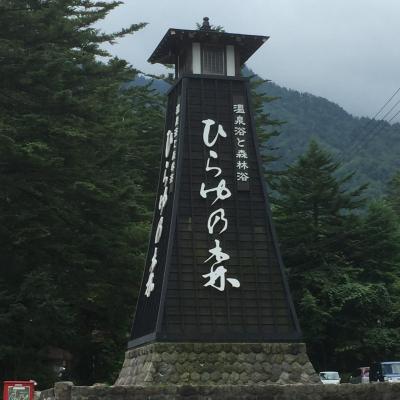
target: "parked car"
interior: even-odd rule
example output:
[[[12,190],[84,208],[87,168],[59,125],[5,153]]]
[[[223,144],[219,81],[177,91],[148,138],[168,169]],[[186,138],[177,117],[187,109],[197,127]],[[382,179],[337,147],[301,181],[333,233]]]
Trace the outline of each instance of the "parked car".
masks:
[[[383,381],[392,382],[400,382],[400,361],[390,361],[388,362],[381,362],[373,363],[370,369],[369,378],[370,382],[385,382]]]
[[[353,371],[348,382],[350,383],[356,384],[361,383],[369,383],[369,375],[370,367],[360,367]]]
[[[323,384],[339,384],[341,380],[339,373],[336,371],[323,371],[319,373],[319,375],[320,379]]]

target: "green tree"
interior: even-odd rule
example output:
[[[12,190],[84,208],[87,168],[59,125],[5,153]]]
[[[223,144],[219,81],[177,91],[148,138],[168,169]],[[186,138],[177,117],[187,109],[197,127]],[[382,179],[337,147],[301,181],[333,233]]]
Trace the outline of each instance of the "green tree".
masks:
[[[383,283],[389,288],[399,275],[400,247],[400,230],[398,218],[388,202],[383,200],[376,200],[369,203],[366,212],[362,217],[362,222],[360,226],[358,243],[353,248],[353,262],[361,266],[362,270],[360,277],[364,282],[377,283]]]
[[[393,177],[389,183],[388,192],[388,201],[399,218],[400,216],[400,172],[397,172]]]
[[[318,369],[333,368],[349,370],[363,364],[368,365],[371,361],[399,355],[399,297],[400,293],[399,266],[400,247],[398,219],[387,201],[372,201],[362,213],[360,208],[363,204],[362,195],[365,185],[352,190],[348,189],[352,175],[341,176],[339,172],[340,166],[328,153],[320,148],[317,143],[312,141],[307,152],[279,178],[277,187],[278,191],[275,201],[275,217],[282,245],[282,250],[288,273],[290,284],[304,333],[313,360]]]
[[[264,174],[269,185],[273,188],[274,186],[275,177],[281,173],[276,167],[275,162],[281,158],[277,154],[278,146],[272,145],[273,139],[280,135],[280,128],[285,122],[279,120],[274,118],[269,111],[269,105],[280,98],[268,95],[268,84],[270,81],[261,78],[245,66],[242,68],[242,75],[248,77],[250,82],[251,105],[253,110],[255,129],[259,144],[259,150],[262,158]]]
[[[285,261],[295,294],[302,291],[304,283],[296,280],[300,276],[307,279],[307,285],[318,284],[319,277],[314,273],[320,271],[329,272],[331,262],[341,260],[343,251],[352,239],[352,226],[357,218],[352,212],[358,208],[363,202],[361,195],[365,187],[364,185],[354,190],[346,190],[345,185],[351,180],[353,173],[340,178],[336,176],[340,164],[332,159],[328,153],[320,148],[316,142],[312,141],[306,153],[280,177],[276,187],[278,192],[274,202],[274,215],[285,256]]]
[[[372,312],[376,320],[365,331],[365,337],[363,343],[363,352],[368,354],[373,359],[398,358],[400,354],[400,310],[400,227],[398,217],[388,201],[384,200],[371,201],[360,225],[359,246],[354,251],[354,262],[361,266],[361,271],[358,280],[369,285],[380,285],[387,293],[379,296],[379,300],[383,306],[381,311]]]
[[[0,2],[0,266],[0,376],[4,379],[37,379],[42,387],[48,385],[54,377],[47,359],[49,347],[61,348],[73,354],[68,376],[78,383],[112,380],[125,346],[141,274],[151,213],[151,203],[156,161],[159,154],[163,101],[147,87],[121,90],[124,83],[133,79],[138,73],[124,61],[110,57],[100,45],[139,30],[146,24],[136,24],[113,34],[102,33],[92,26],[121,3],[84,0],[14,0]]]
[[[250,78],[251,100],[254,113],[256,132],[260,145],[260,150],[263,162],[264,169],[269,179],[273,174],[273,170],[271,170],[271,163],[279,159],[275,152],[277,147],[271,145],[271,139],[280,135],[279,127],[285,123],[271,117],[270,113],[266,112],[269,103],[270,103],[279,99],[276,97],[270,96],[264,91],[265,85],[270,81],[262,79],[255,75],[251,75]]]
[[[339,326],[341,320],[346,320],[343,315],[347,311],[352,300],[345,301],[345,297],[339,302],[340,294],[352,293],[356,288],[356,279],[359,273],[359,268],[351,262],[347,254],[357,239],[357,228],[360,223],[359,217],[353,212],[364,203],[361,196],[365,186],[352,190],[345,190],[353,174],[342,177],[336,176],[340,166],[328,153],[320,148],[316,142],[311,142],[307,152],[278,179],[276,184],[277,194],[274,201],[274,217],[292,292],[306,339],[310,346],[311,352],[317,365],[322,368],[328,367],[329,361],[334,362],[339,344],[338,336],[348,330],[346,326]],[[360,305],[354,312],[360,312]],[[337,337],[332,337],[332,332],[336,333]]]
[[[352,277],[339,272],[328,277],[322,277],[319,289],[314,288],[312,292],[305,288],[297,307],[308,348],[315,366],[319,369],[333,368],[348,372],[362,365],[369,365],[373,360],[384,359],[388,356],[395,357],[398,353],[399,347],[396,341],[399,336],[395,312],[396,305],[384,284],[367,284],[359,282]]]

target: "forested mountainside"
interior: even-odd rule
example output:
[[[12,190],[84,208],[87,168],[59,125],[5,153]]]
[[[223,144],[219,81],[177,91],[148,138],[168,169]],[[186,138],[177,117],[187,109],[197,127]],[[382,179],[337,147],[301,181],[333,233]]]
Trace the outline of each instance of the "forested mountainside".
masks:
[[[353,180],[353,184],[370,182],[368,193],[373,196],[378,196],[384,192],[387,183],[400,168],[399,152],[400,148],[400,123],[392,124],[382,121],[376,121],[369,118],[357,118],[348,113],[338,105],[324,98],[284,88],[271,82],[263,85],[262,89],[271,96],[277,97],[277,100],[270,102],[266,107],[272,118],[278,119],[286,122],[281,129],[281,133],[277,138],[273,139],[281,158],[277,163],[279,167],[291,162],[306,150],[309,141],[313,138],[333,154],[335,154],[338,161],[342,161],[344,170],[356,172]]]
[[[400,168],[400,123],[391,125],[386,122],[363,118],[354,117],[338,105],[324,98],[282,87],[272,82],[261,84],[259,89],[276,99],[265,105],[265,109],[272,119],[277,119],[286,122],[280,127],[281,134],[272,140],[280,159],[274,163],[273,169],[281,169],[291,163],[301,154],[305,151],[311,139],[316,139],[323,147],[336,156],[337,160],[343,163],[342,171],[346,172],[351,171],[357,172],[351,182],[355,185],[369,182],[368,195],[377,197],[384,193],[387,183]],[[155,81],[152,86],[163,93],[168,89],[168,84],[162,81]],[[135,83],[141,85],[149,81],[140,76]],[[252,72],[244,71],[248,75]]]

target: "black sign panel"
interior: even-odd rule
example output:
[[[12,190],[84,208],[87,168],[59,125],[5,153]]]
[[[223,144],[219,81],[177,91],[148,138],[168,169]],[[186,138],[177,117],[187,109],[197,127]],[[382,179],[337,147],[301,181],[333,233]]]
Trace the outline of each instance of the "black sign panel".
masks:
[[[236,179],[238,190],[250,190],[250,180],[248,144],[249,138],[249,115],[246,109],[245,96],[236,94],[232,96],[233,130],[235,153]]]
[[[156,330],[157,322],[160,310],[161,296],[164,280],[166,261],[169,257],[168,252],[170,239],[174,235],[171,231],[173,205],[176,200],[175,187],[179,144],[181,133],[181,110],[180,99],[181,85],[179,85],[170,93],[168,104],[160,172],[158,191],[155,206],[152,229],[145,268],[132,331],[132,338],[138,338],[153,334]]]
[[[184,77],[171,93],[167,119],[169,126],[175,125],[177,97],[180,90],[180,125],[177,143],[176,185],[169,198],[164,221],[163,232],[159,247],[158,273],[164,272],[163,278],[155,274],[154,291],[146,298],[146,284],[151,268],[151,261],[156,245],[154,241],[159,217],[156,211],[147,264],[133,329],[131,347],[140,344],[140,337],[152,333],[151,337],[141,340],[222,342],[227,341],[284,341],[300,339],[300,331],[284,275],[270,216],[249,99],[247,78],[213,78],[189,76]],[[159,198],[163,192],[163,178],[161,172]]]

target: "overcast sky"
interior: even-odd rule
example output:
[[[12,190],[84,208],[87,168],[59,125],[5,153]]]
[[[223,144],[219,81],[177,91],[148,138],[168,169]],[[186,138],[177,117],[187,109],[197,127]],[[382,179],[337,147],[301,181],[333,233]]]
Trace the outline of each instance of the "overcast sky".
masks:
[[[263,35],[270,35],[270,40],[259,49],[247,63],[256,74],[289,88],[322,96],[337,103],[350,113],[360,116],[373,116],[400,85],[400,22],[400,0],[200,0],[125,0],[125,4],[113,11],[100,26],[103,30],[110,31],[139,22],[149,22],[148,26],[134,35],[121,40],[109,49],[111,53],[127,60],[135,67],[149,73],[166,72],[159,66],[150,64],[146,61],[169,27],[195,29],[195,22],[201,22],[204,16],[209,16],[211,24],[222,25],[227,32]]]

